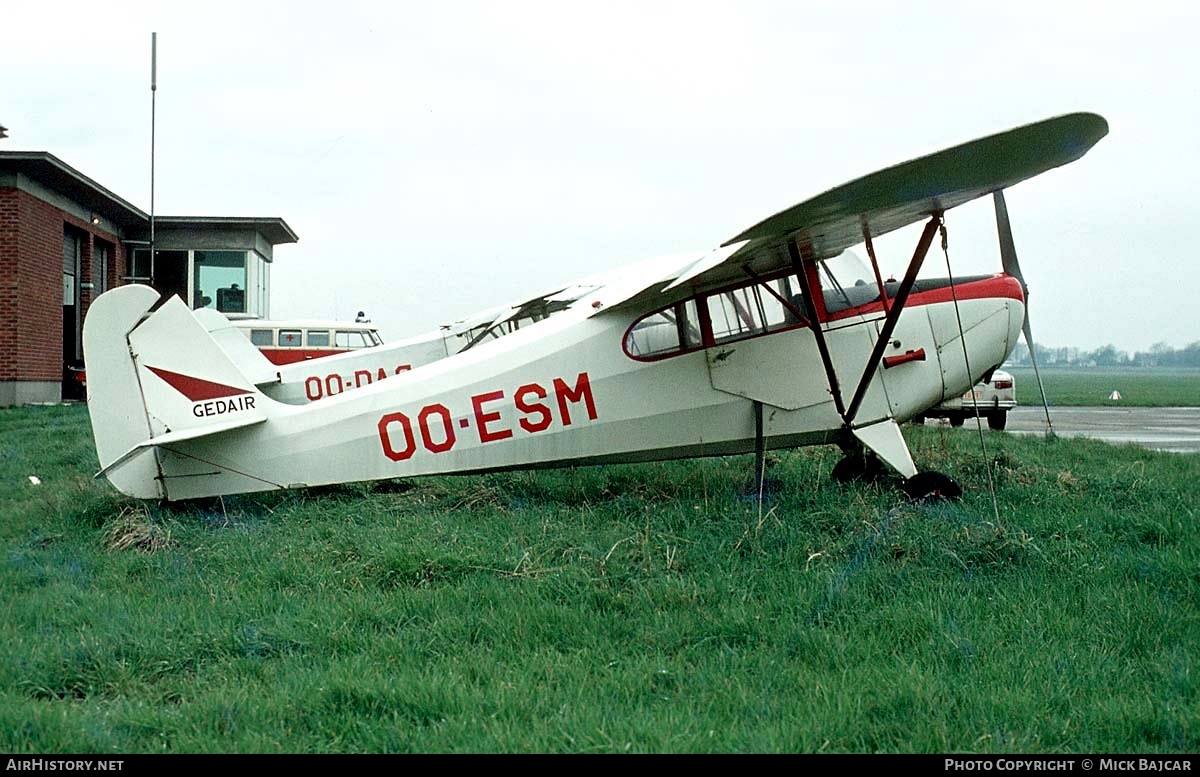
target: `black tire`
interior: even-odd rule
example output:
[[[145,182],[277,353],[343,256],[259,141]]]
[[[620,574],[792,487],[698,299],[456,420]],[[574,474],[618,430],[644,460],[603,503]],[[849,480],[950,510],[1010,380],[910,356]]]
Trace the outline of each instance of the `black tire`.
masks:
[[[926,416],[922,414],[913,417],[912,422],[917,425],[924,425],[926,420]]]
[[[836,463],[831,472],[831,479],[835,482],[844,484],[861,480],[865,475],[866,469],[863,456],[858,455],[847,455]]]
[[[957,413],[949,415],[949,421],[952,427],[963,427],[965,420],[965,413]]]
[[[919,472],[906,480],[902,487],[905,493],[914,501],[920,502],[944,500],[956,500],[962,497],[962,488],[954,480],[939,472],[933,471]]]
[[[865,481],[872,481],[880,478],[887,473],[886,467],[874,456],[870,454],[864,454],[850,453],[837,462],[831,472],[831,479],[835,482],[843,484]]]
[[[988,425],[991,430],[1002,431],[1006,428],[1007,415],[1007,411],[1003,410],[995,410],[988,414]]]

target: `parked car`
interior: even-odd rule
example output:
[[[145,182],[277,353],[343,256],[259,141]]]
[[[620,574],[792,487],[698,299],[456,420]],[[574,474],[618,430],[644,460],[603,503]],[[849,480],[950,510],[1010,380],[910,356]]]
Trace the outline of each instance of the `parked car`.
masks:
[[[1002,431],[1006,425],[1007,412],[1017,404],[1014,378],[1010,373],[997,369],[989,376],[985,376],[984,380],[958,398],[945,401],[913,419],[916,424],[924,423],[925,418],[940,417],[948,419],[952,426],[961,426],[968,417],[986,417],[989,428]]]
[[[382,340],[375,326],[362,318],[362,313],[355,322],[308,320],[265,320],[253,318],[243,318],[231,319],[234,326],[241,330],[269,361],[277,365],[284,365],[382,344]]]

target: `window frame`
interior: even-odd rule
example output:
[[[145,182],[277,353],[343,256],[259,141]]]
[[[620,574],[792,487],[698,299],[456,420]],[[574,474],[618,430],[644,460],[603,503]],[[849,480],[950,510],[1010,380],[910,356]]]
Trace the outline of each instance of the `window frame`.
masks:
[[[280,328],[277,330],[276,343],[276,347],[292,349],[293,348],[299,349],[303,347],[303,328]],[[295,334],[295,343],[285,342],[285,336]]]
[[[123,281],[132,282],[143,282],[150,285],[152,278],[152,266],[151,253],[149,248],[136,247],[127,253],[127,274],[121,277]],[[138,269],[146,270],[146,274],[142,275],[137,274]],[[139,268],[139,257],[142,261],[143,267]]]
[[[628,358],[641,362],[654,362],[714,347],[793,330],[810,326],[804,318],[773,328],[767,325],[762,292],[757,288],[784,279],[796,278],[794,269],[787,268],[770,274],[759,276],[692,295],[640,316],[629,325],[622,337],[622,350]],[[694,303],[701,329],[701,344],[683,347],[682,333],[680,337],[681,348],[648,355],[635,355],[629,351],[630,338],[635,328],[645,320],[668,311],[676,310],[690,302]],[[760,327],[749,331],[716,339],[711,318],[710,299],[745,290],[751,290],[746,296],[754,305],[753,310],[745,311],[752,318],[759,315]],[[780,303],[793,315],[806,315],[804,310],[792,310],[792,304],[776,294],[776,290],[772,289],[767,292],[775,301]],[[787,284],[789,289],[800,284],[788,279]]]

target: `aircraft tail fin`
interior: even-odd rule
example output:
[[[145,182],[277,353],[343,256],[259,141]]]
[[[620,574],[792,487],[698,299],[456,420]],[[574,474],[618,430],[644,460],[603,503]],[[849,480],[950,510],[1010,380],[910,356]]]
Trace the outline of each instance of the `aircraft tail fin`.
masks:
[[[173,297],[147,316],[160,295],[145,286],[123,286],[101,295],[92,305],[85,321],[83,339],[88,375],[88,405],[102,473],[123,493],[142,498],[162,498],[167,496],[156,455],[139,455],[156,447],[266,421],[271,402],[238,367],[179,297]]]
[[[241,373],[257,386],[279,382],[280,378],[278,367],[265,357],[259,349],[253,345],[243,332],[233,325],[231,321],[222,314],[213,309],[203,308],[192,311],[193,314],[225,352]]]

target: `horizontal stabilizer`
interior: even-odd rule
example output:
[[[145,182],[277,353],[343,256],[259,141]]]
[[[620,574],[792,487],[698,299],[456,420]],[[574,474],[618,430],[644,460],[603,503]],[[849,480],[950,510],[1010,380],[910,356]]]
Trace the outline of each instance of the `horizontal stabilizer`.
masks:
[[[96,473],[95,477],[103,476],[116,469],[140,452],[158,446],[167,445],[176,442],[208,436],[264,422],[266,418],[248,418],[224,421],[202,427],[195,427],[175,432],[169,432],[141,442],[135,445]]]

